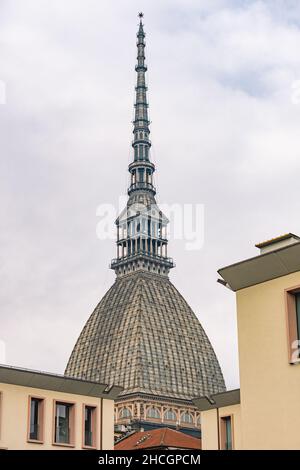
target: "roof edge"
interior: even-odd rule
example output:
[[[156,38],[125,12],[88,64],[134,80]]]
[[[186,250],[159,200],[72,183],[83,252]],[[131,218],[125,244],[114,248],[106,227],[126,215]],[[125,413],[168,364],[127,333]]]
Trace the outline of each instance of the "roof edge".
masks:
[[[123,389],[123,386],[103,384],[86,380],[53,373],[12,366],[8,365],[0,364],[0,382],[8,384],[33,388],[38,388],[46,390],[51,390],[59,392],[104,398],[114,400],[117,398]]]
[[[235,405],[240,404],[240,389],[234,389],[229,391],[218,393],[213,395],[194,398],[193,402],[200,411],[205,411],[213,409],[223,408],[223,407]]]
[[[226,266],[221,268],[217,271],[224,281],[219,283],[228,287],[233,291],[237,291],[242,289],[246,287],[250,287],[253,285],[259,284],[283,275],[288,275],[294,273],[299,269],[290,269],[286,266],[284,266],[285,270],[284,274],[280,273],[275,276],[261,280],[261,279],[256,282],[252,282],[244,286],[238,287],[233,288],[230,284],[226,278],[226,271],[233,268],[241,266],[254,261],[263,259],[263,258],[267,259],[273,257],[278,254],[283,253],[288,250],[293,249],[300,246],[300,239],[299,241],[289,245],[275,249],[241,261]],[[299,267],[300,270],[300,264]]]
[[[300,237],[290,232],[288,233],[286,233],[277,237],[255,244],[255,247],[259,248],[263,248],[277,243],[281,241],[287,240],[291,238],[293,238],[296,240],[300,240]]]

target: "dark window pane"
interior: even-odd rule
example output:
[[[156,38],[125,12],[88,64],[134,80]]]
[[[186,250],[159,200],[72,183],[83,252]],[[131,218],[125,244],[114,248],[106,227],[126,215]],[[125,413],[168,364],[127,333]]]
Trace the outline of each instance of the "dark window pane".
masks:
[[[139,174],[139,180],[140,182],[144,182],[144,169],[139,168],[138,170]]]
[[[72,405],[66,404],[56,403],[56,416],[55,423],[56,421],[55,427],[56,425],[55,434],[55,443],[65,443],[70,444],[70,413]]]
[[[228,450],[232,450],[232,432],[231,419],[230,417],[226,417],[225,419],[224,417],[225,423],[225,449]]]
[[[84,426],[85,434],[84,438],[85,440],[85,445],[88,446],[93,446],[93,418],[94,408],[90,407],[85,407],[85,428]]]
[[[30,439],[35,440],[39,440],[39,420],[40,400],[35,398],[32,398],[30,404]]]

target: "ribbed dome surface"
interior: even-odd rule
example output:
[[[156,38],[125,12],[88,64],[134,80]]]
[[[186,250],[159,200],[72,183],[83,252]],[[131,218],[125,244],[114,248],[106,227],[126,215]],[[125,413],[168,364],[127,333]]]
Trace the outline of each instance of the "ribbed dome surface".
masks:
[[[138,392],[187,399],[226,390],[224,380],[217,358],[206,334],[192,310],[168,278],[155,274],[144,272],[138,272],[118,278],[95,309],[81,333],[70,357],[65,373],[65,375],[99,381],[103,383],[120,385],[124,387],[123,395]]]

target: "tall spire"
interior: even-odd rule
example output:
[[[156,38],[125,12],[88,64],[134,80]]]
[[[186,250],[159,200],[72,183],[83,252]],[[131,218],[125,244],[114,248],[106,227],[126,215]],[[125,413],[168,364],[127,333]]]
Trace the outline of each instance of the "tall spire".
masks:
[[[134,137],[132,145],[134,151],[133,162],[129,167],[129,171],[131,175],[131,183],[128,192],[129,196],[133,191],[143,189],[148,190],[155,194],[155,189],[153,185],[153,174],[155,170],[154,166],[150,161],[150,151],[151,143],[149,139],[150,130],[149,125],[146,81],[145,76],[147,69],[145,62],[145,34],[142,21],[143,13],[139,13],[140,21],[137,36],[137,63],[135,69],[137,73],[137,78],[135,90],[136,91],[135,106],[134,128],[133,131]]]
[[[151,148],[148,112],[147,89],[145,76],[147,69],[145,62],[145,33],[142,21],[143,13],[139,13],[140,20],[137,35],[137,63],[135,67],[137,74],[135,108],[135,115],[133,123],[133,133],[134,137],[132,142],[133,152],[133,159],[129,165],[130,183],[128,190],[129,199],[126,207],[116,221],[117,229],[117,258],[112,260],[111,266],[118,276],[141,270],[155,273],[166,276],[174,265],[173,260],[167,256],[167,229],[168,220],[157,206],[155,198],[156,192],[153,183],[154,164],[150,160],[150,148]]]

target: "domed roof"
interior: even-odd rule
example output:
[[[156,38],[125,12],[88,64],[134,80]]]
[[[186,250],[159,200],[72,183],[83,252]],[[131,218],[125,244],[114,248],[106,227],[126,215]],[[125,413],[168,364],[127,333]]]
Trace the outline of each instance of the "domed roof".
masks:
[[[70,357],[65,373],[70,376],[98,381],[103,383],[120,385],[124,387],[123,395],[142,393],[186,399],[224,391],[225,385],[221,369],[209,339],[197,318],[187,303],[167,277],[152,273],[141,271],[116,278],[115,282],[94,310],[81,333]]]

